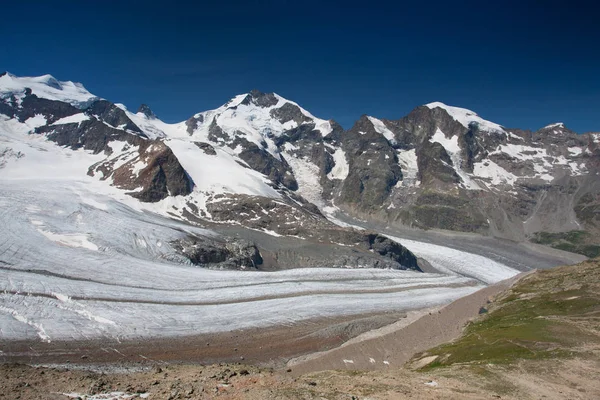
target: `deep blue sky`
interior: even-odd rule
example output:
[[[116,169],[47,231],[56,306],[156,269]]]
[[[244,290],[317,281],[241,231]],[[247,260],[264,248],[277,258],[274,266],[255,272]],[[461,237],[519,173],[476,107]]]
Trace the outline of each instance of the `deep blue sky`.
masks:
[[[551,122],[562,121],[577,132],[600,131],[600,10],[594,8],[592,1],[458,1],[362,2],[356,6],[349,2],[287,1],[201,2],[195,6],[173,0],[155,4],[151,2],[117,1],[4,1],[0,8],[3,17],[0,26],[0,69],[19,75],[53,74],[57,79],[81,81],[92,93],[135,109],[145,102],[163,119],[170,122],[184,120],[194,113],[219,106],[235,95],[254,89],[272,91],[297,102],[320,118],[333,118],[347,128],[364,113],[382,118],[398,119],[417,106],[434,100],[468,108],[503,126],[537,129]]]

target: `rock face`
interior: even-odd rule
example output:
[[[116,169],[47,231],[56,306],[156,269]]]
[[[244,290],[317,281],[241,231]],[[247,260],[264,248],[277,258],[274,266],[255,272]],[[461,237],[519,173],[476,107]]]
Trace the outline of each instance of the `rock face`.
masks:
[[[190,237],[170,243],[176,250],[189,259],[192,264],[215,269],[255,269],[259,268],[263,261],[258,248],[252,243],[239,239],[218,241],[205,238],[199,238]]]
[[[138,145],[136,150],[123,152],[118,156],[91,167],[88,173],[93,176],[98,172],[102,173],[102,179],[112,178],[113,184],[121,189],[130,190],[129,194],[144,202],[157,202],[169,196],[184,196],[190,194],[193,187],[193,183],[169,147],[159,140],[150,141],[146,139]],[[126,150],[130,148],[128,144],[125,144]]]
[[[15,119],[23,123],[33,120],[39,121],[30,133],[43,135],[60,146],[68,147],[74,150],[83,149],[96,154],[103,153],[107,155],[106,160],[89,167],[88,174],[92,176],[101,171],[100,179],[111,179],[114,185],[123,189],[130,190],[129,194],[145,202],[157,202],[169,196],[187,195],[192,192],[193,182],[168,146],[163,142],[150,139],[131,119],[124,110],[109,102],[91,97],[85,108],[78,108],[67,101],[53,100],[36,95],[30,88],[24,87],[22,91],[14,91],[2,98],[0,112],[6,117]],[[58,90],[64,86],[53,78],[43,81],[53,89]],[[148,107],[142,110],[149,118],[153,115]],[[48,96],[47,92],[41,89],[40,96]],[[76,105],[83,106],[78,101]]]
[[[382,135],[376,131],[374,126],[367,116],[363,116],[351,129],[343,134],[341,138],[341,147],[348,159],[349,173],[341,186],[340,192],[337,198],[344,204],[363,209],[372,210],[379,209],[389,196],[393,188],[403,177],[397,156],[390,142]]]

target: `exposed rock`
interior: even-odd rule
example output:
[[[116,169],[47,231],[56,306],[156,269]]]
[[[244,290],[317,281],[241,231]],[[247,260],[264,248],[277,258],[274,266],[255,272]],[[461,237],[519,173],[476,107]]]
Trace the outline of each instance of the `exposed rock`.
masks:
[[[204,238],[190,237],[171,242],[172,246],[179,252],[187,258],[195,265],[211,268],[220,269],[257,269],[262,263],[262,258],[257,248],[254,244],[244,240],[238,239],[228,239],[220,241]]]
[[[147,118],[152,119],[156,119],[157,117],[155,113],[153,112],[149,106],[145,104],[141,104],[137,111],[137,113],[141,113],[145,115]]]
[[[132,145],[139,145],[144,142],[144,138],[140,136],[109,126],[94,118],[79,123],[75,123],[56,125],[47,125],[36,129],[36,133],[46,134],[49,140],[56,142],[59,146],[67,146],[74,150],[82,148],[91,151],[96,154],[102,152],[110,154],[112,151],[108,144],[117,141],[126,142]]]
[[[86,111],[87,115],[95,116],[100,120],[115,128],[135,133],[142,137],[146,137],[146,135],[142,133],[141,129],[131,121],[124,111],[115,105],[105,100],[98,100],[91,105]]]
[[[202,150],[205,154],[210,155],[216,155],[216,152],[213,146],[207,143],[203,142],[194,142],[195,145]]]
[[[279,101],[273,93],[264,93],[255,89],[252,90],[240,104],[246,105],[253,104],[265,108],[270,107],[276,105]]]
[[[373,250],[382,256],[389,258],[400,264],[407,269],[420,270],[416,256],[414,254],[398,243],[391,240],[390,239],[375,233],[371,233],[366,235],[369,244],[370,250]]]
[[[188,119],[185,123],[187,128],[186,130],[190,136],[194,133],[194,132],[203,121],[204,123],[204,117],[202,114],[198,114]]]
[[[294,176],[290,168],[285,159],[279,160],[274,157],[267,151],[241,137],[237,137],[230,147],[234,148],[241,144],[243,150],[239,153],[239,157],[249,165],[253,169],[267,176],[274,182],[282,185],[291,190],[297,190],[298,185]]]
[[[303,123],[312,121],[311,119],[302,113],[301,109],[297,106],[293,104],[289,103],[285,103],[282,107],[276,108],[270,111],[270,115],[280,121],[282,124],[291,121],[293,121],[300,125]]]
[[[129,194],[145,202],[157,202],[169,196],[188,195],[194,186],[192,181],[168,146],[159,140],[151,141],[146,140],[139,143],[137,150],[133,150],[127,155],[131,157],[126,163],[113,170],[117,159],[110,159],[90,168],[89,174],[94,175],[97,171],[103,174],[102,179],[112,178],[114,185],[122,189],[133,190]]]
[[[349,173],[341,188],[339,199],[342,203],[354,206],[363,210],[370,210],[380,207],[388,197],[393,188],[402,178],[402,172],[398,163],[398,159],[395,151],[389,142],[380,134],[376,132],[374,126],[367,117],[363,116],[351,129],[343,134],[341,140],[342,147],[349,159]]]
[[[15,109],[15,114],[21,122],[40,114],[44,116],[49,124],[53,123],[58,120],[81,112],[82,111],[67,103],[40,98],[33,94],[27,88],[25,97],[21,100],[21,106]]]

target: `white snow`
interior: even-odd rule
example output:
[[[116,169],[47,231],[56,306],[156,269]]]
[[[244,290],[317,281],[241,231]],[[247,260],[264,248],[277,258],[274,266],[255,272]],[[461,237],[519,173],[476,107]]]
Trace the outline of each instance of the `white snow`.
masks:
[[[164,137],[179,138],[183,138],[190,137],[186,130],[187,128],[184,122],[172,124],[168,124],[157,118],[148,118],[144,113],[136,113],[136,114],[126,111],[126,115],[151,139],[164,138]]]
[[[292,169],[298,185],[297,193],[310,202],[316,205],[320,208],[325,204],[322,197],[322,187],[320,183],[320,176],[319,167],[310,161],[288,154],[284,154],[285,159]]]
[[[272,273],[207,270],[191,266],[167,244],[188,231],[203,235],[208,232],[148,213],[141,214],[106,196],[92,193],[88,184],[75,184],[77,191],[70,191],[71,182],[12,182],[8,186],[4,180],[0,188],[0,204],[7,212],[0,215],[0,221],[5,228],[0,235],[0,260],[10,264],[12,268],[1,270],[6,279],[0,281],[0,322],[2,339],[46,336],[48,340],[105,336],[122,338],[177,335],[206,332],[217,332],[246,327],[290,323],[316,317],[410,308],[444,303],[479,288],[467,278],[405,271],[373,270],[298,269]],[[53,241],[32,241],[38,227],[26,223],[32,219],[61,232],[83,233],[94,230],[94,242],[104,250],[95,252],[79,247],[65,247]],[[82,193],[107,206],[109,212],[92,207],[82,207],[78,200]]]
[[[420,242],[387,235],[386,236],[401,244],[410,250],[416,255],[425,259],[431,263],[433,267],[442,272],[452,274],[471,277],[486,283],[491,284],[507,279],[519,273],[520,272],[483,256],[468,253],[454,249],[429,243]]]
[[[512,157],[522,161],[529,161],[532,163],[535,173],[532,177],[550,182],[555,179],[552,173],[551,173],[556,166],[568,166],[573,174],[579,174],[586,169],[583,166],[576,163],[571,163],[563,156],[551,156],[545,148],[520,145],[509,143],[505,145],[501,145],[494,151],[490,154],[495,154],[504,153]],[[581,149],[574,147],[568,148],[572,155],[578,155]]]
[[[487,131],[491,131],[504,132],[503,127],[495,123],[483,119],[474,112],[470,110],[462,108],[450,106],[440,102],[434,102],[425,105],[430,109],[439,108],[443,109],[454,119],[460,123],[467,129],[472,122],[478,125],[480,130]]]
[[[521,141],[525,141],[523,140],[525,139],[517,135],[512,132],[508,132],[508,137],[509,139],[513,139]]]
[[[165,141],[194,182],[196,191],[219,194],[224,193],[232,193],[254,195],[275,198],[279,198],[280,194],[269,185],[269,180],[263,175],[249,168],[245,168],[238,163],[239,159],[233,155],[220,148],[215,148],[217,154],[215,156],[206,154],[191,141],[179,139],[170,139]]]
[[[577,156],[583,153],[583,149],[580,147],[568,147],[568,150],[571,155],[576,156]]]
[[[32,134],[28,136],[31,127],[45,123],[45,119],[38,116],[29,119],[23,124],[14,119],[8,119],[5,115],[0,115],[0,146],[10,148],[15,152],[21,152],[22,158],[11,160],[2,168],[1,176],[5,179],[57,179],[92,180],[86,174],[89,166],[103,159],[105,155],[101,154],[94,155],[89,152],[82,150],[75,151],[57,146],[55,143],[47,141],[43,135]]]
[[[47,122],[46,117],[40,114],[37,114],[33,117],[29,117],[24,123],[32,132],[35,128],[40,127],[46,125]]]
[[[447,138],[445,134],[438,128],[430,140],[431,143],[436,142],[442,145],[452,160],[454,169],[460,177],[465,188],[472,190],[480,190],[481,188],[477,183],[473,181],[469,175],[462,169],[462,160],[460,152],[461,150],[458,143],[458,135],[456,135],[451,138]]]
[[[278,101],[275,105],[268,107],[261,107],[252,103],[242,104],[243,100],[250,94],[243,94],[235,97],[228,103],[216,109],[196,114],[196,118],[201,116],[203,120],[194,131],[192,136],[194,140],[208,141],[209,129],[214,120],[223,131],[231,142],[235,137],[242,137],[262,148],[266,143],[266,149],[275,159],[280,159],[280,154],[272,138],[280,136],[286,131],[297,126],[297,122],[291,121],[281,122],[271,116],[272,111],[281,107],[288,103],[298,107],[301,113],[309,119],[306,123],[314,123],[316,129],[324,136],[330,133],[332,129],[330,122],[317,118],[294,102],[275,94],[274,95]],[[174,126],[161,126],[152,120],[153,125],[156,130],[167,132],[171,138],[178,132],[180,136],[182,132],[186,131],[185,123],[181,123]],[[148,122],[140,121],[142,125],[148,126]]]
[[[507,171],[503,168],[491,160],[487,159],[476,163],[474,163],[474,168],[473,175],[480,178],[484,178],[489,179],[491,184],[494,185],[506,184],[511,185],[517,181],[518,177],[511,173]]]
[[[542,159],[548,156],[546,150],[542,148],[538,148],[534,147],[509,143],[509,144],[499,146],[498,149],[490,154],[505,153],[512,157],[522,160],[529,160]],[[528,153],[534,153],[532,154],[526,154]]]
[[[436,142],[441,144],[446,150],[450,155],[455,154],[460,152],[460,148],[458,142],[458,135],[456,135],[451,138],[447,138],[445,134],[437,127],[436,131],[430,140],[432,143]]]
[[[95,251],[98,251],[98,246],[89,241],[87,235],[83,234],[60,234],[47,231],[42,229],[37,229],[41,234],[50,240],[58,244],[70,247],[80,247]]]
[[[373,124],[374,128],[378,133],[383,135],[389,142],[393,144],[397,142],[392,131],[388,129],[382,121],[376,118],[372,117],[369,116],[368,118],[371,122]]]
[[[550,124],[546,126],[543,128],[542,129],[562,128],[564,128],[564,123],[560,122],[558,122],[556,123]]]
[[[21,97],[24,94],[25,88],[30,88],[35,95],[44,99],[63,101],[82,109],[86,107],[98,98],[87,91],[82,84],[69,81],[59,81],[50,75],[45,75],[37,77],[17,77],[8,73],[0,78],[0,97],[6,98],[12,95]]]
[[[345,180],[349,173],[349,165],[347,161],[345,152],[341,148],[337,148],[333,154],[334,166],[328,175],[327,175],[329,179],[336,179]]]
[[[417,181],[418,169],[417,157],[415,148],[410,150],[399,150],[398,153],[399,164],[401,168],[403,175],[402,186],[419,186],[419,182]]]
[[[83,113],[78,113],[80,114],[74,114],[74,115],[59,119],[52,124],[55,125],[66,124],[73,123],[78,123],[78,124],[84,121],[89,120],[89,116]]]
[[[125,338],[181,335],[293,323],[313,318],[386,311],[405,310],[440,305],[476,290],[482,286],[459,274],[464,273],[485,282],[494,281],[506,275],[503,269],[486,258],[417,242],[410,242],[412,247],[426,247],[419,253],[447,274],[425,274],[411,271],[327,269],[294,269],[274,273],[262,272],[214,271],[193,267],[182,257],[176,254],[169,243],[189,232],[198,235],[215,234],[150,213],[139,213],[111,195],[99,194],[99,183],[92,179],[78,182],[55,180],[7,180],[0,176],[0,206],[5,212],[0,214],[0,260],[12,266],[0,272],[6,279],[0,280],[0,336],[3,340],[43,337],[47,339],[108,337]],[[66,235],[86,235],[99,248],[98,252],[75,246],[65,246],[54,241],[33,239],[42,225],[44,230]],[[87,203],[103,204],[103,209],[92,206]]]

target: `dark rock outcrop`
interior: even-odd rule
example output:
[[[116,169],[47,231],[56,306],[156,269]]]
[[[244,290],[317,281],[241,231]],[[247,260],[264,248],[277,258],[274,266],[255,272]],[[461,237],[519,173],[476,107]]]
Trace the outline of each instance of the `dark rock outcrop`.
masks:
[[[202,114],[197,114],[199,115],[194,116],[185,121],[186,126],[186,130],[189,135],[192,135],[194,132],[198,127],[204,120],[204,118]]]
[[[91,151],[96,154],[102,152],[109,154],[113,151],[108,144],[115,141],[126,142],[132,145],[139,145],[145,141],[143,137],[107,125],[101,121],[92,118],[80,123],[75,123],[56,125],[47,125],[36,129],[35,133],[47,135],[48,139],[55,142],[61,146],[66,146],[74,150],[82,148]]]
[[[363,210],[370,210],[380,207],[387,199],[392,189],[403,177],[398,161],[397,155],[391,144],[380,134],[376,132],[374,126],[367,117],[363,116],[352,128],[341,136],[341,145],[348,158],[349,168],[349,173],[343,184],[338,198],[341,202]]]
[[[137,149],[131,151],[132,155],[131,159],[114,170],[116,159],[110,159],[90,167],[89,174],[93,175],[98,172],[102,173],[101,179],[112,177],[114,185],[124,190],[133,190],[129,194],[145,202],[157,202],[169,196],[187,195],[191,193],[194,184],[169,147],[159,140],[152,141],[146,140],[140,142]],[[143,167],[136,170],[140,162]]]
[[[263,262],[262,258],[258,249],[255,244],[241,239],[232,239],[218,240],[194,237],[191,236],[186,238],[171,242],[174,249],[187,258],[195,265],[215,269],[257,269]]]
[[[202,150],[205,154],[210,155],[216,155],[216,151],[214,147],[211,145],[207,143],[203,142],[194,142],[195,145]]]
[[[277,104],[279,101],[273,93],[264,93],[255,89],[250,92],[240,104],[247,105],[253,104],[260,107],[265,108],[271,107]]]
[[[274,182],[282,185],[291,190],[297,190],[298,185],[290,167],[284,159],[278,160],[266,150],[249,141],[242,137],[237,137],[230,146],[234,148],[241,144],[243,150],[239,153],[239,157],[244,161],[253,169],[267,176]]]
[[[149,106],[145,104],[141,104],[137,111],[137,113],[141,113],[145,115],[147,118],[152,119],[156,119],[157,117],[155,113],[153,112]]]
[[[97,100],[90,107],[86,109],[86,114],[97,117],[100,120],[115,128],[138,134],[139,136],[146,137],[146,135],[142,133],[141,129],[128,117],[124,111],[112,103],[105,100]]]

